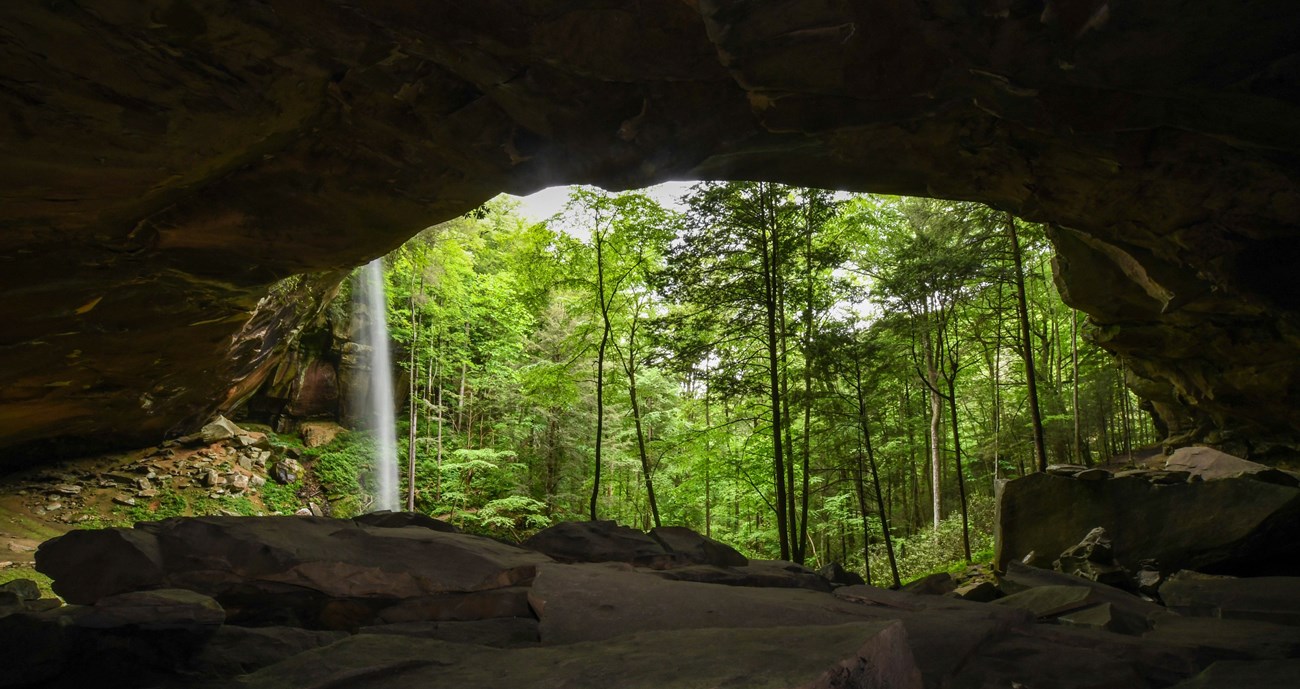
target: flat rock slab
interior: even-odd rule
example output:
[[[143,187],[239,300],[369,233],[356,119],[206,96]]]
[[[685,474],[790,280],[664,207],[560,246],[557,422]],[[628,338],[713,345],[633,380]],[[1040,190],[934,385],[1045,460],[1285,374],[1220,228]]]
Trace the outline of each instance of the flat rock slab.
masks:
[[[1300,658],[1300,627],[1279,625],[1251,620],[1239,620],[1204,617],[1187,617],[1175,614],[1156,618],[1153,629],[1145,634],[1144,638],[1157,642],[1190,648],[1203,665],[1218,660],[1275,659]]]
[[[1264,661],[1222,661],[1214,663],[1203,672],[1191,679],[1170,689],[1294,689],[1300,679],[1300,659]]]
[[[1179,571],[1160,585],[1159,593],[1169,608],[1186,615],[1252,620],[1300,626],[1300,577],[1258,577],[1242,578],[1209,576],[1190,571]]]
[[[1023,609],[1040,618],[1050,617],[1064,613],[1081,609],[1095,605],[1100,602],[1094,595],[1092,589],[1080,586],[1054,586],[1038,587],[1010,595],[993,602],[992,604]]]
[[[585,522],[561,522],[539,532],[520,544],[525,548],[539,552],[561,562],[620,562],[645,566],[666,567],[677,561],[662,544],[642,531],[618,525],[612,520]]]
[[[840,624],[862,620],[861,607],[818,591],[784,588],[726,587],[711,584],[667,580],[623,566],[604,564],[553,564],[541,566],[528,598],[541,622],[541,637],[544,644],[562,644],[600,640],[634,632],[722,627],[756,627]]]
[[[1108,631],[1121,634],[1141,635],[1151,628],[1150,622],[1145,618],[1136,616],[1110,603],[1100,603],[1089,607],[1060,615],[1057,619],[1060,623],[1081,627]]]
[[[734,586],[780,588],[802,588],[816,591],[829,592],[833,587],[827,579],[811,569],[790,562],[777,560],[751,560],[744,566],[691,565],[654,570],[653,574],[663,579]]]
[[[285,687],[347,687],[351,689],[465,689],[556,689],[659,689],[717,687],[756,689],[916,689],[923,687],[901,623],[861,622],[837,626],[748,629],[705,629],[639,633],[605,641],[546,647],[503,650],[423,639],[361,634],[329,647],[311,651],[242,678],[241,686],[250,689],[281,689]]]
[[[1272,480],[1295,485],[1294,478],[1268,466],[1240,458],[1209,447],[1185,447],[1174,451],[1166,460],[1165,469],[1172,471],[1184,471],[1202,480],[1208,481],[1255,476],[1263,480]]]
[[[91,603],[107,595],[148,588],[185,588],[217,597],[238,592],[242,597],[259,588],[306,591],[328,598],[400,599],[454,592],[472,592],[512,586],[531,580],[537,565],[551,560],[543,555],[477,536],[441,532],[421,527],[387,528],[362,525],[352,521],[309,517],[206,517],[173,519],[138,524],[134,529],[80,530],[44,543],[37,554],[37,568],[54,579],[53,589],[71,603]]]
[[[467,621],[413,622],[388,624],[365,627],[360,630],[362,634],[393,635],[437,640],[458,643],[507,648],[540,645],[540,638],[537,619],[531,617],[523,618],[503,618]]]
[[[1022,611],[940,597],[918,596],[866,586],[841,587],[832,594],[804,589],[736,587],[666,580],[625,566],[552,564],[541,567],[529,598],[541,621],[541,638],[544,645],[593,641],[636,632],[716,628],[757,628],[781,626],[835,625],[861,621],[903,621],[912,649],[929,687],[935,685],[954,673],[989,639],[1015,628],[1032,626],[1032,618]]]

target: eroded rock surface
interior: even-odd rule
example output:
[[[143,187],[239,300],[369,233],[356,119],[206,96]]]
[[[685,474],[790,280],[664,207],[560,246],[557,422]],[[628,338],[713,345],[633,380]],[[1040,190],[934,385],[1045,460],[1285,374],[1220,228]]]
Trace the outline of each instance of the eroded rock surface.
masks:
[[[981,200],[1055,226],[1059,283],[1068,301],[1090,313],[1102,345],[1127,357],[1131,379],[1177,439],[1201,438],[1255,455],[1292,441],[1300,418],[1300,329],[1292,269],[1300,253],[1300,102],[1294,39],[1300,4],[1211,1],[1189,13],[1179,2],[759,3],[725,0],[639,3],[407,0],[361,5],[321,1],[242,4],[150,0],[132,3],[4,3],[0,22],[13,37],[0,64],[0,189],[0,323],[0,440],[6,462],[38,461],[45,452],[147,444],[193,430],[215,410],[232,408],[268,378],[300,327],[315,316],[346,269],[387,251],[422,228],[465,212],[495,193],[584,181],[621,189],[666,179],[758,178],[839,188]],[[326,399],[331,386],[305,371]]]
[[[753,561],[742,568],[655,560],[654,568],[622,562],[556,563],[537,553],[464,534],[435,530],[413,517],[385,513],[372,524],[314,518],[175,519],[133,528],[80,532],[45,544],[40,559],[58,590],[85,604],[0,609],[0,638],[23,640],[0,645],[0,687],[284,687],[679,687],[724,686],[847,689],[1054,687],[1061,689],[1147,689],[1222,677],[1224,661],[1238,662],[1243,676],[1274,676],[1275,660],[1293,658],[1300,646],[1300,628],[1293,617],[1225,620],[1240,611],[1294,609],[1294,589],[1270,579],[1232,580],[1177,575],[1164,585],[1178,605],[1168,608],[1092,580],[1018,565],[1003,576],[997,604],[856,585],[816,590],[788,585],[789,577],[817,576],[789,563]],[[756,568],[786,573],[737,583],[671,578],[673,572]],[[590,554],[569,551],[571,561],[608,556],[607,543],[593,542]],[[127,575],[143,558],[158,564],[151,578]],[[686,543],[695,540],[683,530],[674,535]],[[1213,586],[1177,586],[1185,579]]]
[[[251,624],[292,624],[309,628],[348,629],[377,621],[401,622],[413,619],[475,619],[526,612],[525,595],[510,588],[531,581],[539,564],[551,561],[546,556],[481,537],[440,531],[421,526],[373,526],[358,522],[312,517],[174,518],[173,519],[99,531],[75,531],[45,543],[37,552],[36,567],[57,581],[56,592],[71,603],[90,604],[109,596],[142,589],[185,588],[217,598],[232,618]]]
[[[995,561],[1000,569],[1033,553],[1037,566],[1048,566],[1099,526],[1109,538],[1115,566],[1137,572],[1148,559],[1164,574],[1188,568],[1225,575],[1300,574],[1300,489],[1290,474],[1258,465],[1248,472],[1241,467],[1253,464],[1237,458],[1232,471],[1222,471],[1221,457],[1204,455],[1214,463],[1178,464],[1198,469],[1197,473],[1185,470],[1127,471],[1102,480],[1082,480],[1077,477],[1041,472],[1006,482],[999,487]]]

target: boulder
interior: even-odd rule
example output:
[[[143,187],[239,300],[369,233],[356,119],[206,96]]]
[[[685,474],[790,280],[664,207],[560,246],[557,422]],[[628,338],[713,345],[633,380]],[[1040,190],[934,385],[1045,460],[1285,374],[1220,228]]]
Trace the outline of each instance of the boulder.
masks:
[[[951,592],[956,588],[957,584],[953,576],[945,571],[924,576],[904,584],[901,589],[914,594],[929,595],[941,595]]]
[[[1130,586],[1129,573],[1125,568],[1116,563],[1111,542],[1107,536],[1104,528],[1099,527],[1092,530],[1077,544],[1065,550],[1053,564],[1053,569],[1063,573],[1118,587]]]
[[[1034,588],[1051,586],[1084,587],[1091,589],[1092,593],[1088,600],[1109,603],[1133,616],[1150,620],[1157,616],[1169,614],[1164,607],[1120,589],[1079,577],[1012,562],[998,580],[1000,589],[1005,593],[1012,594],[1030,590]]]
[[[33,601],[39,599],[41,595],[38,585],[33,581],[29,579],[14,579],[0,584],[0,593],[11,593],[20,601]]]
[[[1111,540],[1116,564],[1135,571],[1142,560],[1155,559],[1164,571],[1191,569],[1228,574],[1300,574],[1300,488],[1243,476],[1165,485],[1147,480],[1145,474],[1116,477],[1103,481],[1083,481],[1053,474],[1037,473],[1002,483],[999,487],[995,563],[999,571],[1033,551],[1040,554],[1061,553],[1077,543],[1079,535],[1101,526]]]
[[[648,534],[667,551],[676,555],[688,562],[695,564],[725,566],[746,566],[749,560],[733,548],[681,526],[660,526],[652,529]]]
[[[57,581],[51,586],[55,592],[70,603],[90,604],[106,596],[160,586],[164,578],[163,557],[157,538],[150,530],[142,528],[117,528],[97,530],[76,530],[42,543],[35,554],[35,568]]]
[[[339,434],[345,430],[342,426],[335,422],[317,421],[308,421],[301,424],[299,428],[299,433],[305,447],[310,448],[322,447],[332,442]]]
[[[1285,484],[1296,485],[1295,478],[1268,466],[1236,457],[1209,447],[1194,446],[1176,449],[1166,460],[1165,465],[1166,470],[1186,472],[1190,475],[1206,481],[1240,478],[1254,478],[1258,480],[1269,480]]]
[[[220,441],[229,439],[244,433],[238,426],[223,416],[219,415],[211,421],[203,426],[197,433],[182,439],[185,442],[197,444],[210,444]]]
[[[1300,626],[1300,577],[1264,577],[1240,578],[1206,575],[1192,571],[1179,571],[1160,585],[1159,592],[1166,606],[1184,615],[1216,617],[1226,619],[1254,620]]]
[[[447,533],[459,533],[460,529],[449,523],[420,513],[410,512],[396,512],[383,510],[364,514],[353,518],[353,522],[363,525],[384,528],[401,528],[410,526],[424,528]]]
[[[525,548],[539,552],[561,562],[621,562],[644,566],[667,567],[677,560],[660,542],[641,531],[619,525],[610,520],[583,522],[562,522],[542,530],[520,544]]]
[[[0,638],[7,641],[0,645],[0,687],[36,687],[56,689],[87,687],[111,689],[142,687],[184,686],[179,682],[195,657],[221,627],[223,612],[213,599],[188,591],[160,590],[106,597],[94,606],[66,606],[42,612],[28,612],[0,617]]]
[[[845,569],[841,563],[837,562],[832,562],[827,565],[818,571],[819,575],[834,585],[863,585],[866,583],[862,576],[853,571]]]
[[[278,483],[285,485],[291,484],[299,479],[302,475],[303,469],[300,463],[296,460],[286,455],[273,465],[270,472],[271,477]]]
[[[70,602],[91,603],[109,595],[151,588],[183,588],[217,598],[236,622],[257,624],[291,624],[320,628],[354,628],[375,619],[377,614],[405,600],[505,589],[531,580],[539,564],[551,561],[543,555],[481,537],[422,528],[388,528],[317,517],[209,517],[172,519],[138,524],[136,528],[73,532],[45,543],[37,553],[37,568],[53,578],[53,589]]]
[[[1000,597],[1002,594],[993,582],[986,580],[977,580],[962,584],[946,595],[974,602],[990,602]]]

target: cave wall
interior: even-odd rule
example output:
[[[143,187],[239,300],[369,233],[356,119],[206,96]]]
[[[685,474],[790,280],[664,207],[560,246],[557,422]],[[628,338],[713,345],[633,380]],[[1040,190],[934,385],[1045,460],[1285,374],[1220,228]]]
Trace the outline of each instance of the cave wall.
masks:
[[[267,0],[259,1],[51,0],[0,5],[0,397],[0,462],[33,461],[56,452],[156,441],[242,399],[269,374],[296,329],[315,316],[346,269],[386,252],[420,229],[469,210],[496,193],[574,182],[626,189],[667,179],[756,178],[853,190],[982,200],[1026,218],[1054,223],[1060,285],[1069,302],[1089,314],[1105,347],[1126,357],[1133,386],[1151,399],[1174,436],[1256,454],[1294,443],[1300,420],[1300,301],[1290,279],[1300,252],[1300,55],[1300,4],[1279,0],[1109,2],[1105,0],[668,0],[634,3],[593,0]]]

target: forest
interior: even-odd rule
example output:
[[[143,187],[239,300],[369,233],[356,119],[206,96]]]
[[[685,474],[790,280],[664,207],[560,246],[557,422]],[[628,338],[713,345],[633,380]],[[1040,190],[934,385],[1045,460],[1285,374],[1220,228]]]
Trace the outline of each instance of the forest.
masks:
[[[641,193],[574,188],[563,211],[546,222],[527,222],[505,196],[464,217],[427,229],[385,259],[389,323],[404,390],[397,431],[405,506],[480,533],[519,538],[559,520],[610,519],[642,529],[661,524],[688,526],[756,557],[783,558],[817,567],[836,560],[880,586],[990,558],[995,483],[1061,463],[1120,461],[1158,437],[1138,398],[1124,385],[1124,364],[1095,344],[1101,332],[1063,302],[1053,281],[1048,228],[975,203],[843,193],[765,183],[713,182],[694,185],[676,211]],[[364,458],[365,433],[353,433],[335,453]]]

